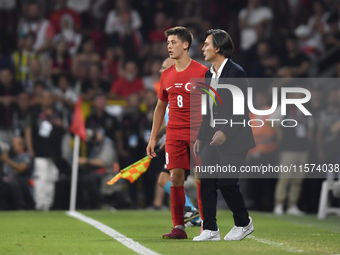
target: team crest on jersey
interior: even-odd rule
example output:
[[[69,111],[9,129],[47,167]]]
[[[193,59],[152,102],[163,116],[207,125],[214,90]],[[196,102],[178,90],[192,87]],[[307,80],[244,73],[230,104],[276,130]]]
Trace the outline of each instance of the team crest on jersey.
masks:
[[[189,82],[185,84],[185,90],[189,92],[191,92],[191,91],[196,89],[196,86],[191,84],[190,82]]]

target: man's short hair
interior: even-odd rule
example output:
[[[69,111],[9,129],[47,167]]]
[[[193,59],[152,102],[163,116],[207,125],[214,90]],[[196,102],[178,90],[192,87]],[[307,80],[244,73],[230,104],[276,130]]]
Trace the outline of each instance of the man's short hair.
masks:
[[[186,28],[181,26],[176,26],[178,27],[174,27],[166,31],[165,32],[165,36],[168,37],[171,35],[175,35],[180,39],[182,43],[187,42],[188,42],[189,46],[188,45],[188,50],[189,50],[193,40],[193,36],[189,29]]]
[[[290,33],[286,36],[286,40],[289,40],[297,42],[298,41],[298,37],[292,32]]]
[[[225,56],[226,58],[230,58],[234,50],[234,45],[232,40],[230,36],[226,31],[219,29],[210,29],[205,33],[204,40],[210,35],[212,35],[212,39],[213,47],[215,48],[219,48],[218,54]]]
[[[46,89],[46,85],[43,81],[39,80],[35,82],[34,83],[34,87],[40,86],[44,89]]]

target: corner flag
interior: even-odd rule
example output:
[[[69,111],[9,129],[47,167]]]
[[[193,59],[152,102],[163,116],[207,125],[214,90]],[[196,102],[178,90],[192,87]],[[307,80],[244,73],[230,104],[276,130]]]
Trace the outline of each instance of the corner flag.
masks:
[[[82,101],[81,97],[79,97],[76,104],[74,109],[74,113],[72,121],[70,128],[70,130],[74,135],[78,135],[82,141],[86,141],[86,132],[84,120],[81,108]]]

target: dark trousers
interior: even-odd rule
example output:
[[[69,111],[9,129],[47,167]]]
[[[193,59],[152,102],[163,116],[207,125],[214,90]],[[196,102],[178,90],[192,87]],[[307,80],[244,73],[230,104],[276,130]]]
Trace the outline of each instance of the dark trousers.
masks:
[[[217,231],[216,217],[217,189],[220,189],[223,197],[228,206],[233,213],[234,222],[236,226],[247,226],[249,223],[249,217],[242,194],[239,189],[238,178],[228,178],[228,173],[224,173],[214,176],[201,175],[201,198],[202,202],[204,219],[203,224],[203,229],[213,230]],[[210,146],[208,143],[203,149],[201,154],[202,166],[214,166],[217,164],[220,166],[235,166],[238,171],[242,165],[243,165],[248,151],[230,155],[225,155],[217,150],[216,147]],[[207,177],[215,177],[213,178],[205,178]]]

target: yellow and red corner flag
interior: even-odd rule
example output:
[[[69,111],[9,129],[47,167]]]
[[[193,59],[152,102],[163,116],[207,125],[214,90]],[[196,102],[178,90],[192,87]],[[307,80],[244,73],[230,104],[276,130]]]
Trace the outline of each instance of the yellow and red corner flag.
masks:
[[[126,179],[130,181],[130,183],[132,183],[138,179],[148,168],[151,162],[151,158],[148,156],[146,156],[146,157],[123,169],[112,179],[108,182],[107,183],[108,185],[112,185],[116,183],[120,178]]]
[[[75,135],[78,135],[82,141],[86,141],[86,131],[83,114],[81,109],[82,101],[81,97],[79,97],[75,106],[74,111],[72,122],[70,127],[70,131]]]

